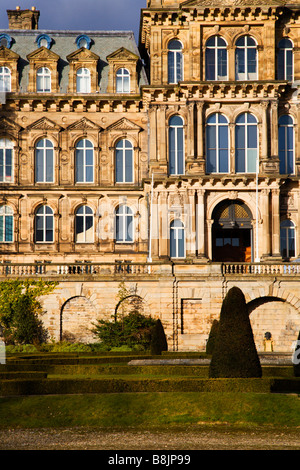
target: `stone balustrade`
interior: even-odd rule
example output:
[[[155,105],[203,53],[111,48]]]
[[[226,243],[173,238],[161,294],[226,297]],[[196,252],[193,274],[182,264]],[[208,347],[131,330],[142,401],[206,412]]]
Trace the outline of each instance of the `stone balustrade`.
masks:
[[[251,275],[256,276],[273,275],[294,276],[300,275],[300,263],[230,263],[208,263],[204,264],[190,263],[174,263],[170,262],[160,263],[136,263],[132,262],[108,263],[34,263],[30,264],[24,263],[0,263],[0,277],[21,277],[26,276],[30,277],[35,276],[49,277],[90,276],[103,277],[152,275],[151,276],[171,275],[178,276],[198,276],[213,275],[217,276],[232,275]]]

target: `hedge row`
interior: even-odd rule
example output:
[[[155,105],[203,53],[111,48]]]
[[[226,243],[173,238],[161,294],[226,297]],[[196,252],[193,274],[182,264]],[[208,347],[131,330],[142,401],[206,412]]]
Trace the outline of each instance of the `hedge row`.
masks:
[[[281,392],[291,392],[295,393],[300,391],[300,381],[296,379],[204,379],[180,378],[172,379],[133,379],[135,380],[115,379],[91,379],[85,380],[81,379],[61,380],[57,379],[35,380],[4,380],[0,382],[0,395],[4,396],[21,395],[73,394],[102,393],[129,393],[133,392],[137,393],[146,392],[253,392],[258,393]]]

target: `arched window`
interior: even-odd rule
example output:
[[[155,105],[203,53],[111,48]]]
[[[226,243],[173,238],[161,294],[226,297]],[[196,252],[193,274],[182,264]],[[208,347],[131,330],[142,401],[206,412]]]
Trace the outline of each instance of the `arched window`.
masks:
[[[170,229],[170,257],[173,258],[184,258],[185,256],[185,232],[183,223],[178,219],[176,219],[171,222]]]
[[[252,37],[248,36],[243,36],[238,39],[236,43],[236,56],[235,54],[236,62],[236,80],[255,80],[258,78],[257,73],[258,68],[257,65],[257,46],[256,42]]]
[[[279,118],[278,125],[279,126],[278,133],[278,145],[280,165],[280,174],[294,174],[294,125],[292,117],[288,115],[283,115]]]
[[[229,128],[227,119],[223,114],[215,113],[207,118],[206,127],[206,154],[207,158],[206,163],[206,169],[207,173],[229,173]]]
[[[125,68],[119,68],[116,74],[116,92],[119,93],[129,93],[130,91],[130,75],[129,71]]]
[[[256,169],[258,154],[258,140],[257,119],[251,113],[243,113],[237,117],[235,131],[235,169],[236,173],[255,173]]]
[[[277,71],[278,79],[283,80],[293,81],[293,45],[291,40],[287,38],[283,38],[278,45],[278,62],[277,67],[278,67]]]
[[[0,92],[10,92],[11,90],[11,72],[9,68],[7,67],[0,67]]]
[[[37,70],[36,85],[37,92],[51,92],[51,74],[50,70],[46,67],[42,67]]]
[[[77,243],[90,243],[94,241],[94,233],[93,226],[94,218],[92,209],[88,206],[82,206],[76,211],[75,222],[75,238]]]
[[[123,139],[118,142],[116,146],[116,183],[133,183],[133,146],[131,142],[127,140]]]
[[[90,183],[94,182],[94,152],[93,145],[90,141],[86,139],[82,139],[77,143],[76,148],[76,154],[75,158],[76,162],[76,183]]]
[[[35,153],[35,181],[44,183],[53,182],[54,180],[54,147],[52,142],[48,139],[42,139],[36,144]]]
[[[295,256],[295,228],[294,223],[290,220],[286,220],[281,222],[280,227],[280,244],[281,254],[283,258],[290,258]]]
[[[131,243],[134,241],[133,213],[130,207],[122,205],[117,208],[116,213],[116,242]]]
[[[89,69],[85,68],[80,68],[77,70],[76,77],[76,91],[79,93],[90,93],[91,89],[91,80],[90,73]]]
[[[53,210],[48,206],[43,205],[38,208],[35,215],[35,241],[38,243],[50,243],[54,241],[54,219]]]
[[[209,38],[206,44],[205,59],[205,70],[206,80],[227,80],[227,45],[224,39],[218,36],[214,36]]]
[[[175,115],[170,118],[169,123],[169,175],[180,175],[184,174],[184,135],[183,120],[179,115]]]
[[[0,206],[0,242],[13,242],[13,211],[11,207],[4,205],[5,206]]]
[[[180,41],[176,40],[171,40],[168,45],[168,83],[177,83],[183,79],[183,62],[182,45]]]
[[[10,140],[5,138],[1,138],[0,141],[0,182],[13,182],[13,144]]]

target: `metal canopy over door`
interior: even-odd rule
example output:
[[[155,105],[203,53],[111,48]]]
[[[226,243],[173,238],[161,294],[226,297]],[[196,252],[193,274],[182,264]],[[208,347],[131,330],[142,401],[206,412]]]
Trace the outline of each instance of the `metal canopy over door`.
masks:
[[[238,200],[226,200],[218,205],[214,210],[213,215],[212,239],[213,261],[224,262],[251,262],[252,258],[251,242],[252,240],[252,214],[246,204]]]

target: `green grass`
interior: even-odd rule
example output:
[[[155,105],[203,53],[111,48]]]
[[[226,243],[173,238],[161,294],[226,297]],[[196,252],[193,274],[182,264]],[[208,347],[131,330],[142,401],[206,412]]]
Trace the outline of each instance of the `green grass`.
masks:
[[[182,425],[209,423],[225,423],[243,425],[260,425],[293,427],[300,426],[300,403],[298,395],[247,393],[197,393],[191,392],[183,393],[170,392],[166,393],[138,393],[41,396],[35,396],[0,398],[0,428],[54,428],[83,426],[88,427],[114,428],[139,427],[146,428],[159,426]]]

